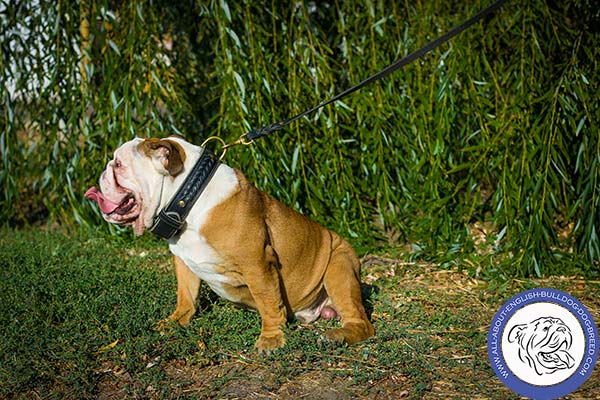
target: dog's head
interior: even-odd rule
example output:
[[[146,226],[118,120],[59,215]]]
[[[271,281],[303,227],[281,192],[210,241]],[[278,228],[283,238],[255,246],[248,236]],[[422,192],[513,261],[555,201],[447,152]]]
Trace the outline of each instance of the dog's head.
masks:
[[[109,222],[121,225],[133,225],[134,231],[139,236],[151,224],[157,209],[161,206],[161,200],[165,186],[169,187],[174,179],[182,172],[186,158],[185,146],[190,144],[178,138],[156,139],[144,139],[136,138],[122,145],[115,151],[113,159],[109,161],[99,180],[100,189],[92,187],[85,193],[85,197],[97,203],[105,220]]]
[[[558,370],[572,368],[574,365],[574,359],[569,353],[572,343],[572,336],[569,328],[560,318],[545,317],[541,317],[527,324],[519,324],[510,329],[508,339],[509,343],[516,343],[519,347],[519,355],[520,359],[534,369],[538,375],[546,374],[550,374]]]

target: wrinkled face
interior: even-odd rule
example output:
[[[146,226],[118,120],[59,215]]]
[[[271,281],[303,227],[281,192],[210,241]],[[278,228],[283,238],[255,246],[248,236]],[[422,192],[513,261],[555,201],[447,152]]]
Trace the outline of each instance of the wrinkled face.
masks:
[[[182,170],[185,157],[183,149],[177,141],[169,139],[141,139],[137,138],[124,144],[115,151],[114,157],[107,165],[99,180],[100,189],[92,187],[85,193],[85,197],[96,202],[100,209],[105,220],[109,222],[121,225],[133,225],[134,231],[137,235],[142,234],[145,228],[151,224],[156,211],[159,207],[165,179],[176,176]]]
[[[569,327],[559,318],[543,317],[535,320],[528,324],[517,325],[510,330],[509,337],[509,342],[516,342],[520,345],[519,356],[527,361],[536,371],[540,376],[544,373],[552,373],[558,370],[570,368],[574,366],[574,359],[569,353],[572,343],[572,336]]]

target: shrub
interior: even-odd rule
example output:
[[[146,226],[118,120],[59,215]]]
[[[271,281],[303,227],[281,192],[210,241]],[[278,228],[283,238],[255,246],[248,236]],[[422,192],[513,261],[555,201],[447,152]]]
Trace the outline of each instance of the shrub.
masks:
[[[497,14],[404,69],[248,148],[232,150],[225,161],[244,170],[253,182],[279,199],[350,238],[356,244],[372,247],[382,241],[413,244],[414,255],[448,262],[477,252],[472,232],[476,223],[485,222],[493,226],[487,240],[496,254],[504,255],[493,273],[522,276],[560,273],[572,265],[597,275],[600,257],[598,204],[600,192],[598,116],[598,9],[589,2],[536,2],[507,2]],[[82,198],[86,187],[92,184],[117,145],[135,136],[163,136],[177,132],[198,143],[210,134],[232,140],[251,129],[279,121],[323,101],[437,37],[488,4],[479,2],[428,2],[413,5],[403,2],[236,2],[224,0],[209,2],[114,2],[89,0],[78,3],[22,2],[2,8],[2,137],[2,218],[11,226],[46,218],[88,225],[101,223],[97,210]]]

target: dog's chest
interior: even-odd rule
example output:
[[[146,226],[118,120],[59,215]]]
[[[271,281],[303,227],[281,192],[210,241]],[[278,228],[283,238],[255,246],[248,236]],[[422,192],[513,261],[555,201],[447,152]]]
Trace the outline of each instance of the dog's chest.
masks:
[[[200,233],[200,229],[205,223],[212,209],[233,193],[237,189],[238,181],[234,170],[225,165],[221,165],[191,211],[187,221],[187,230],[176,240],[170,241],[169,246],[172,253],[183,261],[190,269],[196,275],[210,286],[212,290],[222,297],[235,302],[239,300],[232,295],[234,293],[226,291],[227,287],[237,287],[244,284],[239,277],[227,271],[223,261]]]
[[[226,289],[227,286],[238,286],[243,283],[228,274],[224,273],[223,262],[206,242],[202,236],[190,234],[188,235],[183,235],[175,245],[170,245],[170,249],[173,254],[178,257],[189,267],[192,272],[207,284],[216,293],[220,296],[231,301],[237,301],[238,299],[232,297]]]

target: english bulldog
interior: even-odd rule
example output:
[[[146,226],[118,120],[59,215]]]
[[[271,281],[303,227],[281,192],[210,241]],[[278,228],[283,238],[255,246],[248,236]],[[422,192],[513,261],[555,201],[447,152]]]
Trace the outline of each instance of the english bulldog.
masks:
[[[518,353],[521,361],[527,364],[540,376],[544,374],[551,374],[559,370],[568,369],[575,366],[575,361],[569,352],[573,341],[570,329],[560,318],[546,317],[540,317],[527,324],[518,324],[510,329],[508,339],[509,343],[516,343],[519,347]]]
[[[374,335],[374,329],[367,317],[361,297],[359,260],[351,246],[337,234],[317,224],[254,187],[240,171],[221,163],[187,216],[183,230],[167,241],[173,255],[177,287],[177,309],[166,319],[187,326],[196,311],[196,303],[201,280],[221,297],[237,304],[259,310],[262,322],[260,335],[254,346],[259,351],[269,351],[283,346],[285,341],[282,329],[288,318],[294,317],[303,322],[312,322],[320,317],[340,319],[341,327],[326,331],[324,335],[331,340],[351,344],[362,341]],[[151,227],[157,214],[170,201],[205,149],[177,137],[162,139],[133,139],[118,148],[99,180],[100,189],[92,186],[84,196],[97,203],[105,220],[118,225],[132,225],[135,234],[140,235]]]

